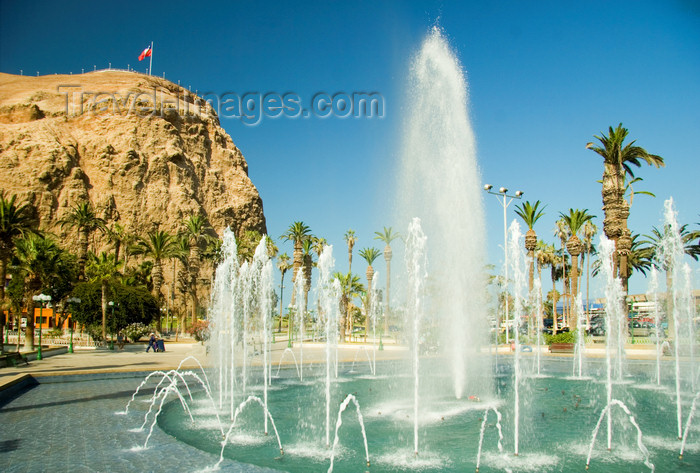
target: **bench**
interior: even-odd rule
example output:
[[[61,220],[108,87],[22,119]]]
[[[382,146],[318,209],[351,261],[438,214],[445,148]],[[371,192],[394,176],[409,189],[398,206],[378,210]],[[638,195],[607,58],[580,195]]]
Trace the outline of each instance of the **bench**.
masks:
[[[16,352],[10,353],[0,355],[0,367],[7,367],[9,366],[16,367],[21,364],[29,365],[26,356]]]
[[[549,351],[552,353],[574,353],[574,343],[552,343],[549,347]]]

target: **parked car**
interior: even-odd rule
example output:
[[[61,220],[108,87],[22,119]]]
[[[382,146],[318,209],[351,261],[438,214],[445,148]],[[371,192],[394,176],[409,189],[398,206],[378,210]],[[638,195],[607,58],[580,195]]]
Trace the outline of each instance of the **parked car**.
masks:
[[[595,317],[591,318],[589,327],[587,330],[587,334],[594,336],[600,336],[605,335],[605,318],[598,316],[600,317]]]

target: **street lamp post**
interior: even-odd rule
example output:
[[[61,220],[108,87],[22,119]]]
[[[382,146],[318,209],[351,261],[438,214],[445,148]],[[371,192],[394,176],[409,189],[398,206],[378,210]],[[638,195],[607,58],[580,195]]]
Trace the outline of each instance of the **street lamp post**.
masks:
[[[74,353],[73,340],[74,324],[73,311],[71,311],[70,320],[70,341],[68,351],[70,353]],[[71,297],[66,301],[72,305],[81,303],[81,299],[76,297]]]
[[[110,350],[114,350],[114,322],[114,303],[115,302],[111,301],[107,304],[111,307],[112,317],[112,331],[110,343],[109,348]]]
[[[37,355],[36,360],[43,360],[42,353],[42,328],[41,326],[43,322],[43,309],[44,305],[52,299],[50,295],[48,295],[41,293],[41,294],[33,296],[33,300],[40,303],[39,329],[39,343],[37,351]]]
[[[494,192],[491,190],[493,186],[489,184],[484,185],[484,190],[490,194],[498,196],[499,202],[502,203],[503,209],[504,235],[504,253],[505,257],[504,284],[506,289],[505,300],[505,311],[506,333],[506,343],[509,343],[510,337],[508,324],[509,320],[509,303],[507,295],[508,275],[508,257],[507,234],[507,207],[509,206],[513,199],[521,199],[524,192],[522,191],[516,191],[514,195],[507,195],[508,189],[504,187],[499,188],[498,192]]]

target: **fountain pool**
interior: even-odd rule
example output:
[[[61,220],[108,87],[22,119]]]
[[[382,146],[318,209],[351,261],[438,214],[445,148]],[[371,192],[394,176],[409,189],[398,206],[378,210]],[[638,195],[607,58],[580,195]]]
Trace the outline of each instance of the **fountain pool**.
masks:
[[[499,435],[497,417],[490,412],[485,425],[479,468],[480,472],[513,471],[562,472],[584,470],[594,428],[606,399],[605,372],[605,360],[589,360],[587,368],[593,377],[577,379],[570,376],[571,359],[547,359],[543,364],[542,375],[522,380],[521,393],[527,400],[520,408],[519,456],[513,455],[512,363],[500,363],[500,374],[495,377],[505,395],[496,398],[480,392],[477,399],[453,397],[450,377],[430,376],[442,359],[424,358],[421,363],[426,374],[421,384],[431,387],[422,391],[423,407],[419,418],[420,444],[418,456],[414,455],[413,418],[413,399],[399,394],[411,391],[413,380],[408,362],[378,362],[376,376],[367,368],[350,373],[350,364],[340,365],[338,381],[332,385],[333,419],[346,394],[353,394],[360,405],[366,431],[371,466],[367,469],[362,434],[355,408],[351,406],[343,414],[333,471],[340,472],[370,471],[375,472],[419,471],[428,472],[476,471],[481,424],[488,409],[494,408],[501,413],[502,451],[498,449]],[[328,471],[331,453],[324,440],[325,407],[322,398],[324,379],[321,367],[309,369],[302,383],[293,369],[284,370],[269,392],[268,407],[275,420],[284,452],[281,456],[275,435],[264,435],[262,410],[255,405],[241,413],[223,456],[228,459],[288,472]],[[615,386],[615,397],[630,408],[644,434],[643,441],[656,472],[698,471],[700,467],[700,423],[691,428],[682,461],[678,457],[680,443],[675,434],[675,390],[670,375],[659,388],[649,376],[655,362],[629,360],[628,375]],[[190,405],[195,419],[193,424],[177,399],[167,403],[158,419],[161,429],[183,443],[212,454],[211,465],[215,464],[221,451],[221,435],[209,403],[201,390]],[[592,452],[589,472],[610,472],[649,471],[637,442],[637,431],[622,410],[613,410],[614,429],[612,451],[608,451],[602,428]],[[693,395],[685,393],[682,399],[688,410]],[[262,392],[262,386],[252,384],[250,393]],[[534,358],[524,356],[523,363],[534,363]],[[666,362],[665,373],[672,373],[670,362]]]

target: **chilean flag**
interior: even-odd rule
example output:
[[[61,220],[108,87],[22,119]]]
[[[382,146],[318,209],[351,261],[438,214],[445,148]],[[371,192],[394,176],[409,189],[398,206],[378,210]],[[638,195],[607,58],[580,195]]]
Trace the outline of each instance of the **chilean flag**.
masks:
[[[147,48],[143,50],[141,54],[139,55],[138,60],[141,61],[145,58],[148,57],[150,57],[152,53],[152,48],[153,47],[149,46]]]

